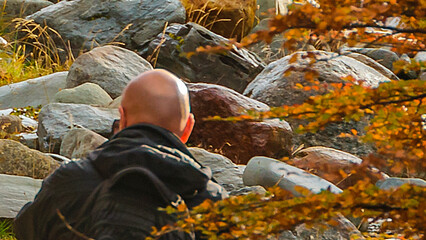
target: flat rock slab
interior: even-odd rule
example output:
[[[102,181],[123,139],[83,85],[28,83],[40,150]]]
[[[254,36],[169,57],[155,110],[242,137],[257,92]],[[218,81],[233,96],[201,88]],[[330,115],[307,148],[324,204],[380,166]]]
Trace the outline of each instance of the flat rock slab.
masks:
[[[35,196],[38,192],[41,187],[42,180],[38,179],[34,179],[29,177],[16,176],[10,175],[0,174],[0,218],[15,218],[20,209],[28,202],[33,200]]]
[[[8,85],[0,87],[0,109],[11,108],[20,108],[20,107],[44,105],[53,102],[54,96],[59,90],[65,88],[68,72],[59,72],[53,74]]]
[[[95,107],[83,104],[69,104],[53,103],[45,106],[41,109],[39,116],[39,124],[37,132],[39,139],[40,149],[45,152],[59,153],[62,140],[66,133],[72,129],[76,125],[93,131],[105,137],[110,137],[112,124],[115,119],[119,119],[119,113],[117,109]]]
[[[312,193],[318,193],[324,190],[328,190],[334,193],[340,193],[343,191],[331,183],[317,176],[311,174],[305,171],[272,158],[262,157],[253,157],[248,163],[243,175],[244,184],[248,186],[256,185],[260,185],[266,188],[271,187],[277,184],[283,189],[291,192],[296,196],[300,196],[300,193],[295,190],[295,186],[300,186],[310,190]]]

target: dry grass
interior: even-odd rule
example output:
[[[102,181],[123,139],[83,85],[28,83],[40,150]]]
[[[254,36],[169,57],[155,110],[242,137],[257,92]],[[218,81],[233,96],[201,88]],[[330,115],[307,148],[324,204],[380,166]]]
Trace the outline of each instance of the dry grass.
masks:
[[[65,43],[58,32],[51,28],[37,24],[33,20],[29,20],[18,18],[8,21],[4,19],[2,14],[0,14],[0,27],[1,37],[5,39],[7,43],[0,46],[0,86],[18,82],[25,80],[50,74],[55,72],[68,70],[74,60],[70,47],[69,42]],[[55,44],[58,40],[62,42],[65,49],[59,47]]]

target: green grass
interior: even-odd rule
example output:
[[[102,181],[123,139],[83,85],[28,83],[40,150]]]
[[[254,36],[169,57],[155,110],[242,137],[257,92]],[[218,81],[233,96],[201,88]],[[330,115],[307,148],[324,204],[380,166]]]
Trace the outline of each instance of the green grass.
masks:
[[[0,219],[0,239],[3,240],[14,240],[16,239],[15,236],[13,232],[13,224],[12,220],[3,219],[5,220]]]

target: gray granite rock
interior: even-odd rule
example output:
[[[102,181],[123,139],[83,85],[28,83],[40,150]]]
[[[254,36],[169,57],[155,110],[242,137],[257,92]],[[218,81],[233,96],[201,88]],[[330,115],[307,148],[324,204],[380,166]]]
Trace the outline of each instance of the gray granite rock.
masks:
[[[326,93],[328,89],[322,88],[318,91],[313,90],[307,91],[295,87],[297,83],[306,86],[312,85],[305,78],[305,69],[310,60],[301,58],[307,54],[306,52],[298,52],[271,63],[248,85],[243,94],[271,106],[276,106],[300,104],[312,96]],[[350,75],[356,79],[363,80],[366,86],[377,87],[380,83],[389,81],[391,80],[374,69],[352,58],[345,56],[339,56],[335,53],[320,51],[314,51],[317,61],[310,68],[314,70],[319,74],[318,79],[320,82],[333,83],[345,82],[341,79]],[[350,133],[351,129],[355,129],[362,135],[367,124],[367,119],[361,119],[361,121],[330,124],[326,129],[313,133],[300,134],[295,136],[294,143],[309,146],[327,146],[358,155],[365,155],[374,152],[374,148],[372,145],[363,143],[357,139],[348,137],[342,138],[338,137],[340,133]],[[294,120],[289,122],[293,128],[307,123],[304,121]],[[298,53],[299,57],[296,62],[290,63],[290,60],[294,55]],[[284,74],[289,68],[293,68],[288,77]]]
[[[272,106],[292,105],[301,103],[309,97],[313,95],[324,93],[325,91],[315,92],[317,91],[305,91],[302,89],[295,89],[294,86],[298,83],[306,86],[308,83],[305,78],[305,69],[308,65],[309,59],[301,59],[307,52],[297,52],[293,54],[271,63],[250,83],[244,91],[245,95]],[[344,56],[339,56],[335,53],[320,51],[314,51],[317,61],[310,67],[319,73],[318,80],[330,83],[345,82],[340,78],[352,75],[355,79],[364,80],[366,86],[376,87],[382,82],[386,82],[391,81],[387,77],[368,66],[352,58]],[[296,62],[290,63],[289,60],[297,53],[299,57]],[[290,67],[295,69],[287,76],[284,74]]]
[[[62,140],[66,133],[76,126],[80,126],[91,130],[106,137],[110,135],[111,131],[111,127],[114,120],[119,118],[119,114],[117,109],[105,108],[100,108],[82,104],[69,104],[53,103],[45,106],[41,109],[39,116],[39,125],[37,131],[39,138],[40,149],[45,152],[50,152],[59,153]]]
[[[61,36],[64,41],[59,40],[55,42],[60,47],[62,42],[70,42],[75,55],[76,57],[81,50],[86,51],[98,46],[113,42],[119,42],[124,43],[126,48],[133,49],[154,37],[163,30],[166,23],[184,23],[186,16],[185,10],[180,0],[151,0],[147,1],[143,0],[110,1],[88,0],[75,0],[71,1],[62,1],[41,10],[27,17],[27,19],[34,19],[36,23],[42,24],[46,24],[57,31]]]
[[[405,184],[415,185],[418,186],[422,187],[426,187],[426,181],[422,179],[418,178],[401,178],[391,177],[386,179],[378,181],[376,184],[376,186],[383,190],[388,190],[393,188],[397,188]]]
[[[33,106],[44,105],[52,101],[53,101],[54,95],[61,89],[65,88],[66,83],[66,79],[68,72],[59,72],[53,74],[8,85],[0,87],[0,109],[11,108],[16,108],[29,106]]]
[[[344,55],[355,59],[369,66],[385,76],[386,77],[392,80],[399,80],[399,79],[392,71],[381,64],[378,63],[378,62],[371,58],[366,55],[354,52],[347,52],[342,54],[344,54]]]
[[[33,200],[35,196],[41,188],[42,180],[40,179],[35,179],[28,177],[17,176],[2,174],[0,174],[0,218],[15,218],[18,213],[23,206],[28,202]]]
[[[324,190],[328,190],[334,193],[340,193],[343,191],[331,183],[319,177],[275,159],[264,157],[253,157],[248,163],[243,175],[243,181],[246,186],[259,185],[265,187],[270,187],[277,185],[283,189],[291,192],[296,196],[300,196],[300,193],[295,190],[295,186],[300,186],[310,190],[314,193],[318,193]]]
[[[421,62],[419,61],[426,62],[426,51],[421,51],[419,52],[418,52],[414,58],[415,60]]]
[[[121,104],[122,96],[120,96],[116,98],[112,101],[111,101],[107,107],[110,108],[119,108],[119,107]]]
[[[54,102],[65,103],[71,103],[84,104],[100,106],[107,106],[112,100],[112,99],[105,90],[102,89],[99,85],[92,83],[85,83],[74,88],[66,89],[62,90],[54,95]]]
[[[24,176],[28,176],[33,178],[42,179],[46,177],[58,167],[59,167],[59,163],[51,158],[36,150],[30,149],[22,144],[18,142],[12,140],[0,139],[0,174],[4,174]]]
[[[82,128],[74,128],[65,134],[62,141],[60,149],[60,155],[73,159],[74,158],[81,158],[86,156],[90,152],[99,146],[103,143],[108,139],[90,130]]]
[[[211,171],[212,169],[213,176],[218,182],[222,186],[230,193],[238,190],[244,187],[242,177],[242,173],[236,165],[229,159],[219,154],[211,153],[203,149],[199,148],[189,148],[189,150],[194,157],[199,162],[204,166],[210,167]]]
[[[78,57],[71,67],[66,82],[66,88],[72,88],[87,82],[94,83],[98,85],[108,93],[113,98],[118,97],[129,81],[144,72],[152,69],[152,65],[132,51],[116,46],[106,46],[96,48]]]
[[[167,69],[182,78],[192,82],[212,83],[228,87],[238,92],[242,92],[246,87],[264,67],[264,64],[256,55],[245,49],[239,49],[235,48],[225,54],[197,54],[187,58],[185,53],[194,52],[199,46],[217,46],[229,42],[229,40],[208,30],[201,26],[193,23],[171,25],[166,29],[164,37],[161,33],[152,41],[143,46],[141,51],[139,51],[140,55],[148,59],[153,56],[157,56],[156,67]]]
[[[366,55],[367,56],[375,60],[387,68],[391,70],[393,70],[393,63],[398,60],[399,60],[399,58],[397,54],[391,51],[386,49],[368,48],[347,48],[344,50],[348,51],[355,52]]]

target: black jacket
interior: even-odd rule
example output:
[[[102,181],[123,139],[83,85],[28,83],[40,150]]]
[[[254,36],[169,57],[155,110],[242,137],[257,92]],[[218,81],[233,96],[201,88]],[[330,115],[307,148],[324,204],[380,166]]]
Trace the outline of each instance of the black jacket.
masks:
[[[84,205],[87,198],[102,181],[109,178],[121,170],[131,167],[144,167],[156,175],[168,188],[182,197],[190,208],[199,204],[206,199],[219,200],[227,196],[226,191],[212,180],[211,169],[202,166],[195,160],[186,147],[174,134],[162,128],[147,124],[138,124],[127,128],[116,134],[111,140],[106,142],[89,154],[86,159],[65,164],[44,180],[42,188],[33,201],[23,207],[15,220],[15,230],[18,240],[57,240],[59,236],[66,236],[71,233],[57,214],[56,209],[65,217],[68,223],[78,222],[77,216],[80,208]]]

